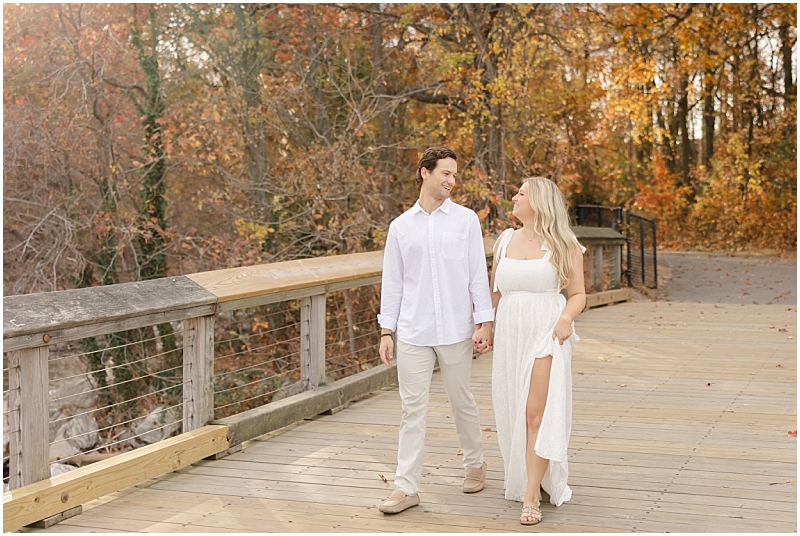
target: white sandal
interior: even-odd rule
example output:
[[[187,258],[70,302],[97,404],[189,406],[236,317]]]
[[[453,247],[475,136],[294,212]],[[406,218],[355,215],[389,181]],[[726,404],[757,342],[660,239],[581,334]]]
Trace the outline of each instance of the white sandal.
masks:
[[[542,521],[543,517],[541,511],[537,508],[531,505],[527,506],[522,506],[522,512],[520,518],[520,523],[523,525],[533,525],[537,524]]]

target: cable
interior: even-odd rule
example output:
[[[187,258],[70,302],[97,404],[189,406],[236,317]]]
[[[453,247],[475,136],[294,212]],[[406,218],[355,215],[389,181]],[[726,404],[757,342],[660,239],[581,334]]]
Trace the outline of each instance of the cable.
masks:
[[[259,383],[278,377],[287,375],[302,369],[299,367],[287,371],[283,371],[277,374],[251,382],[223,390],[219,391],[215,390],[214,395],[222,394],[239,389],[252,385]]]

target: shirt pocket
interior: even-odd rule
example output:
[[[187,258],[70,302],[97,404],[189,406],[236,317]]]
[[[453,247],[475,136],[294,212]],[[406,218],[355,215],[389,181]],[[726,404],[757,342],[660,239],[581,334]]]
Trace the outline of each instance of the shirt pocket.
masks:
[[[458,261],[463,260],[467,244],[467,235],[462,233],[448,232],[442,232],[442,258],[449,260],[454,260]]]

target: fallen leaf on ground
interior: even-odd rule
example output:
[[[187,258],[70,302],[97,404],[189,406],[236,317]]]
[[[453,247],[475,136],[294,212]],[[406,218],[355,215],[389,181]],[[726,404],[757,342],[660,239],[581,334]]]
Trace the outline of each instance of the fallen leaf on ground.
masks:
[[[463,454],[461,449],[459,449],[456,454],[458,455],[462,455]]]
[[[626,387],[626,384],[617,384],[621,387]]]
[[[387,482],[388,482],[385,476],[381,474],[378,474],[378,475],[382,481],[386,483]]]
[[[490,432],[493,430],[490,428],[484,428],[483,431]]]
[[[780,364],[776,365],[776,368],[783,368],[782,365],[783,364]]]
[[[794,431],[789,431],[787,434],[788,437],[797,437],[797,430],[792,430]]]
[[[785,328],[779,328],[778,331],[781,332],[785,332],[788,330]]]
[[[604,362],[608,361],[607,360],[607,358],[603,356],[598,356],[595,358]]]

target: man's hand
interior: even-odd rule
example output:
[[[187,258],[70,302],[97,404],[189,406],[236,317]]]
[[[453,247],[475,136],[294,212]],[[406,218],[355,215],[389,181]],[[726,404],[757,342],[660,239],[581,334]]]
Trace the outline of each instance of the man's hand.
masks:
[[[492,322],[485,322],[476,328],[472,337],[475,349],[481,353],[486,353],[493,348],[493,343]]]
[[[388,336],[381,336],[380,344],[379,349],[379,353],[382,361],[387,367],[392,368],[392,362],[394,346],[393,339],[392,337],[387,335]]]

